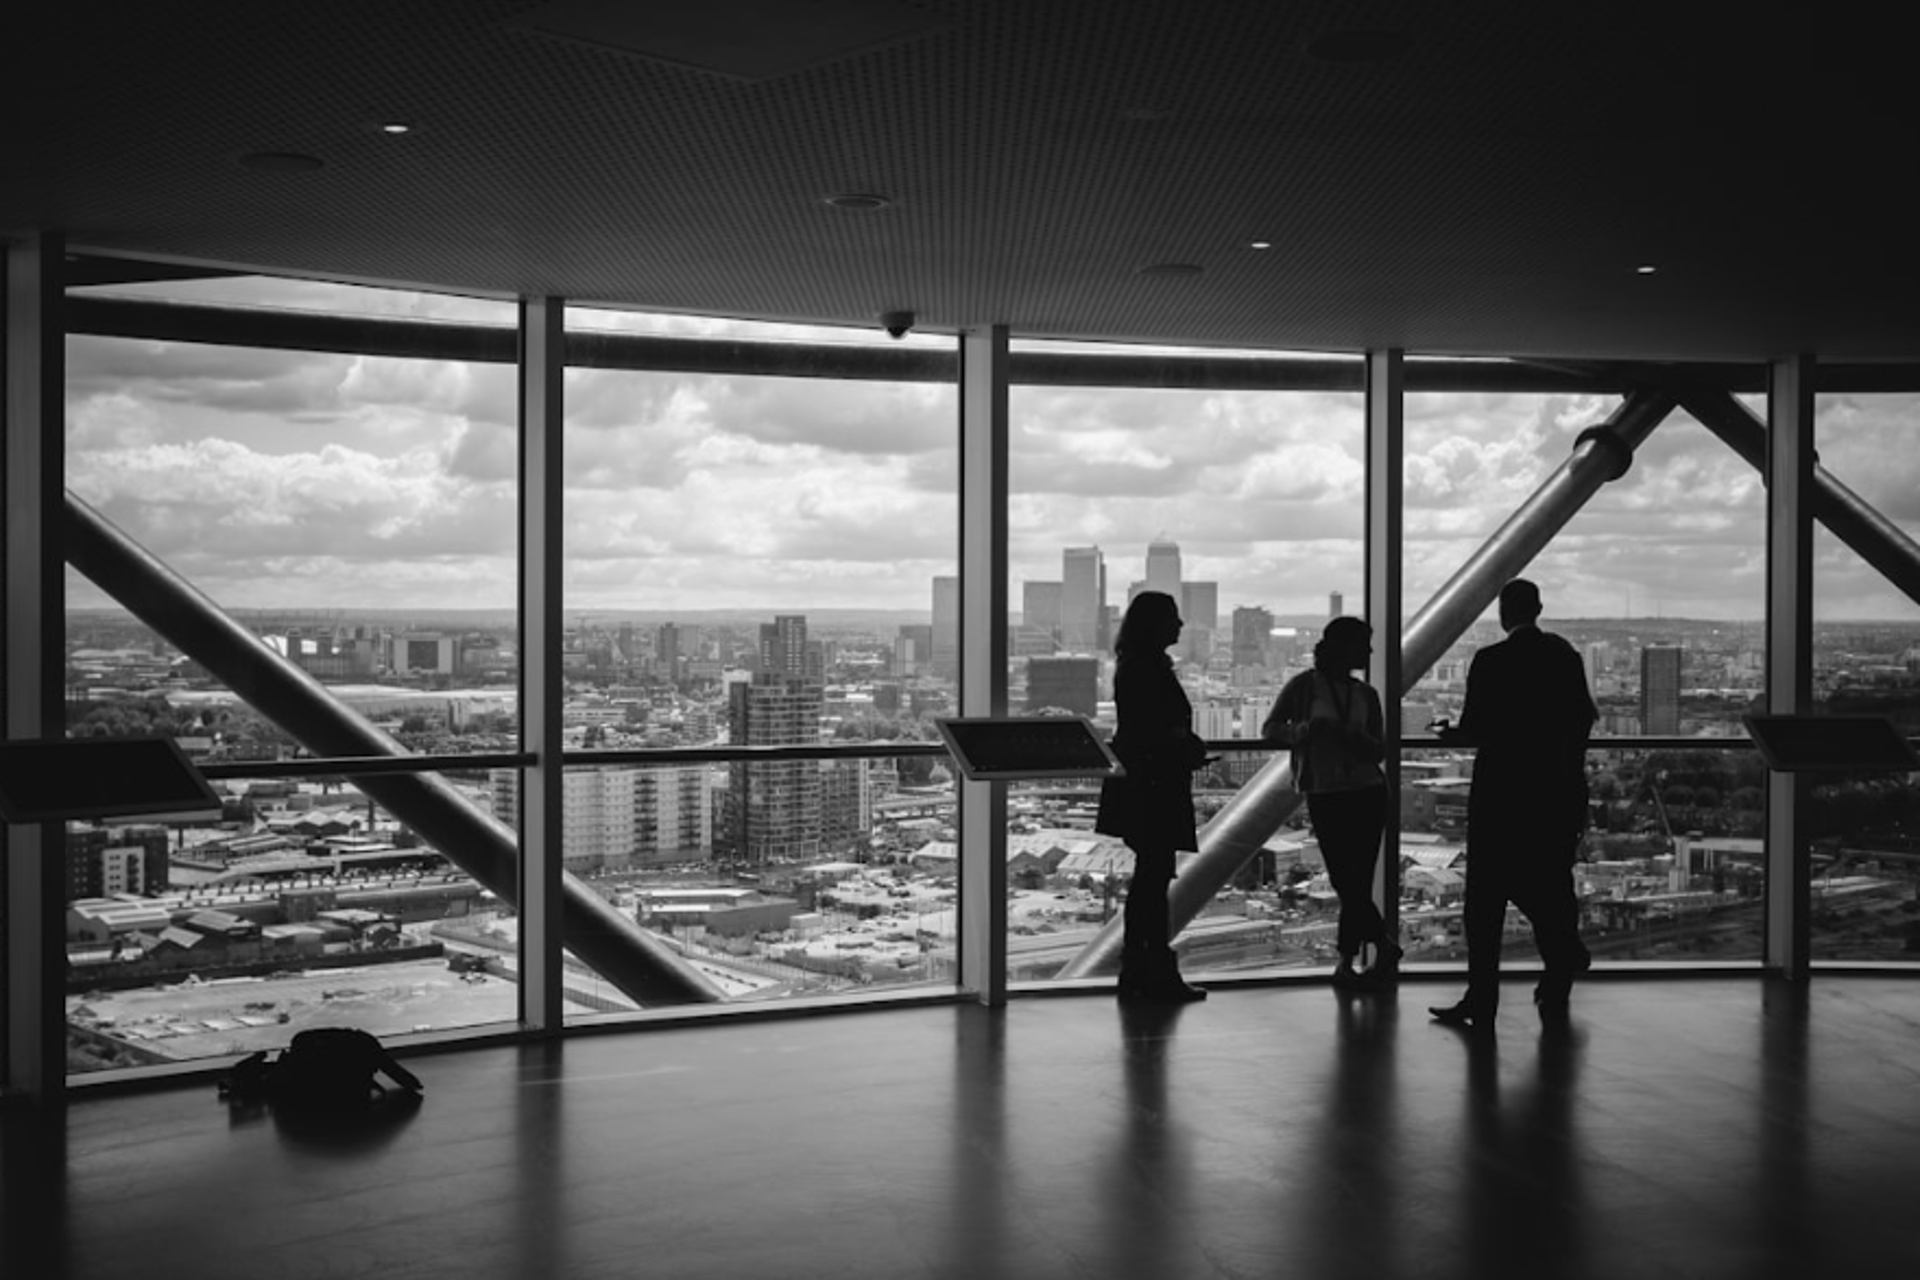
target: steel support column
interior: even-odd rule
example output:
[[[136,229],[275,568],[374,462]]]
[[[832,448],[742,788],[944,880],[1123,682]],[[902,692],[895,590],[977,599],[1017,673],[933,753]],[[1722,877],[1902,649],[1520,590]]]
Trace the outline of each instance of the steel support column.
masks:
[[[1397,349],[1368,352],[1366,390],[1365,610],[1376,639],[1367,677],[1375,689],[1382,691],[1386,774],[1389,800],[1375,880],[1376,902],[1391,937],[1398,937],[1399,870],[1399,784],[1400,736],[1399,691],[1403,689],[1401,646],[1392,639],[1401,635],[1403,614],[1404,353]]]
[[[1008,714],[1007,662],[1008,566],[1007,553],[1009,341],[1005,326],[963,332],[960,341],[959,427],[960,431],[960,714],[999,717]],[[959,952],[961,985],[982,1003],[995,1006],[1006,1000],[1006,847],[1006,782],[959,782],[960,922]]]
[[[520,899],[520,1019],[527,1030],[558,1035],[564,1024],[563,822],[562,712],[564,697],[561,626],[564,330],[564,302],[557,297],[524,298],[519,305],[519,570],[521,663],[519,697],[520,743],[535,761],[522,770],[519,782]]]
[[[1496,599],[1501,585],[1517,575],[1603,485],[1625,473],[1635,449],[1675,407],[1675,397],[1661,390],[1631,393],[1606,422],[1582,433],[1569,457],[1408,623],[1401,642],[1401,680],[1391,697],[1401,698]],[[1280,753],[1261,768],[1200,832],[1200,850],[1183,862],[1169,896],[1173,928],[1182,928],[1266,841],[1300,802],[1292,787],[1289,756]],[[1088,977],[1111,971],[1117,965],[1121,934],[1118,920],[1110,923],[1060,971],[1060,978]]]
[[[1812,516],[1914,602],[1920,603],[1920,544],[1818,464],[1816,455],[1812,470],[1812,485],[1809,495]],[[1764,423],[1732,395],[1725,393],[1688,393],[1681,395],[1681,407],[1763,475],[1767,473],[1768,429]]]
[[[55,739],[64,736],[64,576],[59,557],[64,461],[64,343],[61,273],[65,245],[59,235],[37,234],[8,242],[6,256],[4,644],[4,736],[12,740]],[[2,1090],[45,1102],[58,1101],[65,1087],[64,826],[58,822],[5,827],[4,893],[0,905],[5,932],[7,992]]]
[[[69,491],[65,501],[65,549],[68,562],[149,627],[199,663],[246,702],[318,756],[401,756],[409,753],[401,743],[337,700],[312,676],[272,650],[154,556]],[[562,873],[564,934],[569,948],[631,998],[646,1005],[717,1001],[724,997],[710,981],[576,878]],[[492,892],[519,904],[518,850],[514,834],[436,774],[361,776],[355,785]]]
[[[1800,716],[1812,712],[1812,510],[1814,503],[1813,359],[1804,355],[1775,361],[1770,368],[1766,462],[1767,494],[1767,629],[1766,674],[1769,713]],[[1764,964],[1771,973],[1797,982],[1809,977],[1810,854],[1805,828],[1807,785],[1803,774],[1768,772],[1766,841],[1767,891]]]

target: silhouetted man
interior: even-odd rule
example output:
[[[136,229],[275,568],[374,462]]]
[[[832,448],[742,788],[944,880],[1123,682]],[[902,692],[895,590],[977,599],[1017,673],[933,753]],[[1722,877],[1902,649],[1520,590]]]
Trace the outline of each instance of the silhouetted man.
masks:
[[[1534,994],[1546,1016],[1565,1012],[1575,976],[1589,967],[1590,958],[1578,935],[1578,906],[1570,873],[1587,820],[1586,745],[1596,714],[1579,656],[1567,641],[1536,626],[1542,606],[1537,586],[1516,578],[1499,592],[1499,617],[1507,638],[1476,653],[1469,670],[1466,697],[1458,726],[1440,731],[1443,742],[1477,747],[1469,801],[1464,921],[1469,963],[1469,991],[1459,1004],[1430,1010],[1440,1022],[1490,1031],[1498,1004],[1500,955],[1507,905],[1516,904],[1530,920],[1546,975]]]

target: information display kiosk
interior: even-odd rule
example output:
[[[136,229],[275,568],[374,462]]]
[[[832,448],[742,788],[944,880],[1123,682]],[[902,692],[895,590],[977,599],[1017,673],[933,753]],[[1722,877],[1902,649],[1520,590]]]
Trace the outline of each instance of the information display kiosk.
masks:
[[[1123,772],[1117,760],[1086,718],[1073,716],[1046,716],[1021,718],[959,717],[940,718],[935,722],[955,761],[969,780],[978,781],[1114,776]]]
[[[1888,718],[1867,716],[1818,716],[1750,715],[1743,718],[1746,728],[1770,768],[1780,772],[1920,771],[1920,755]]]
[[[218,820],[222,811],[221,800],[173,740],[164,737],[0,741],[0,817],[13,824],[32,824],[85,818],[110,822]]]

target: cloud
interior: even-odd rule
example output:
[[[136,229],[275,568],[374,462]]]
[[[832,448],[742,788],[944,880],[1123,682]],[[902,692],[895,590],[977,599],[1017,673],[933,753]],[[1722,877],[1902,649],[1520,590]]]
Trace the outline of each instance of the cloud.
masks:
[[[74,487],[222,599],[266,604],[511,603],[519,456],[514,368],[77,337],[69,343],[69,468]],[[578,607],[926,607],[929,578],[957,565],[956,391],[952,386],[575,369],[566,374],[564,506],[567,600]],[[1010,562],[1013,581],[1057,579],[1062,548],[1096,543],[1106,551],[1113,602],[1143,573],[1146,542],[1165,535],[1181,544],[1188,578],[1219,582],[1223,619],[1237,603],[1316,613],[1335,589],[1357,607],[1361,585],[1364,406],[1359,394],[1017,386],[1011,390]],[[1654,430],[1623,479],[1604,485],[1534,561],[1554,617],[1652,612],[1757,618],[1763,603],[1764,491],[1759,475],[1683,413]],[[1409,611],[1424,603],[1568,457],[1579,432],[1618,406],[1616,397],[1421,392],[1407,398],[1404,571]],[[1885,515],[1920,531],[1920,396],[1821,396],[1818,404],[1821,463]],[[294,281],[233,280],[152,285],[149,294],[356,313],[511,323],[510,304]],[[570,308],[571,325],[722,338],[878,343],[876,334]],[[1822,554],[1815,568],[1819,607],[1912,617],[1915,611],[1844,550]],[[908,343],[951,349],[952,339],[915,334]]]
[[[708,379],[700,388],[711,429],[772,443],[808,443],[831,453],[905,455],[952,449],[957,439],[957,392],[945,384],[866,382],[795,378]]]
[[[1883,395],[1820,396],[1816,406],[1816,444],[1821,465],[1838,481],[1890,520],[1903,524],[1910,536],[1920,537],[1920,429],[1920,395]]]
[[[592,490],[568,494],[566,552],[568,559],[694,558],[889,564],[918,558],[954,562],[957,533],[957,501],[931,502],[900,483],[901,460],[874,458],[851,470],[821,471],[786,457],[796,451],[734,442],[728,460],[691,473],[677,490],[631,494]]]
[[[324,416],[343,412],[347,404],[341,390],[357,359],[349,356],[111,338],[75,336],[68,340],[67,397],[72,404],[96,395],[134,394],[146,400],[227,411]]]
[[[74,338],[67,395],[69,416],[80,428],[77,448],[121,438],[111,429],[104,440],[85,433],[115,416],[114,403],[130,400],[144,407],[143,437],[154,442],[183,442],[215,435],[244,440],[253,448],[271,452],[311,448],[316,436],[389,454],[448,437],[469,422],[517,428],[516,374],[510,367],[443,361],[404,360],[115,339]]]
[[[333,444],[302,454],[261,454],[234,442],[214,439],[186,445],[160,445],[78,454],[69,459],[70,486],[163,560],[190,553],[261,565],[277,557],[319,556],[376,563],[451,555],[510,554],[514,546],[517,504],[511,483],[471,485],[446,474],[434,452],[422,449],[396,458],[382,458]]]

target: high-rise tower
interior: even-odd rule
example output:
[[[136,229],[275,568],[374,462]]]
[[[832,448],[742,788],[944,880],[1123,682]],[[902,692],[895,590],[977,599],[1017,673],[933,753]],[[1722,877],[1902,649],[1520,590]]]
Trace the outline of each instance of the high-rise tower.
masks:
[[[807,675],[807,622],[804,615],[777,615],[771,624],[761,624],[759,640],[759,667],[761,671],[801,676]]]
[[[655,662],[658,673],[670,682],[678,682],[681,652],[681,639],[680,628],[674,623],[668,622],[660,625],[655,634]]]
[[[822,790],[819,763],[814,760],[731,762],[726,806],[728,843],[734,861],[749,865],[763,864],[771,859],[814,857],[821,853]],[[729,691],[729,740],[735,746],[811,745],[819,742],[824,690],[820,681],[773,671],[759,671],[749,681],[733,683]]]
[[[938,576],[932,579],[932,655],[933,671],[936,676],[951,679],[957,677],[959,665],[959,627],[960,587],[959,578],[952,576]]]
[[[1677,735],[1680,731],[1680,691],[1684,650],[1677,646],[1650,646],[1642,650],[1640,700],[1641,732],[1648,735]]]
[[[1062,583],[1058,581],[1029,581],[1023,583],[1022,612],[1022,623],[1024,627],[1043,633],[1058,641],[1061,627]]]
[[[1106,625],[1106,574],[1103,556],[1099,546],[1065,548],[1063,554],[1060,629],[1062,648],[1070,652],[1099,652],[1107,646]]]
[[[1176,543],[1162,539],[1149,543],[1146,554],[1146,589],[1167,594],[1178,604],[1181,600],[1182,571],[1180,549]]]

